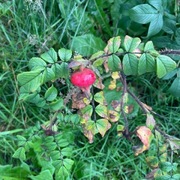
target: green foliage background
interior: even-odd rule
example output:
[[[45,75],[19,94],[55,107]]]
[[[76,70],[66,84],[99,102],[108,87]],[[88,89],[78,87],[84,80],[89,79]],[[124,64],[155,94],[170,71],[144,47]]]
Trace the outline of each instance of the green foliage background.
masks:
[[[103,50],[110,38],[120,36],[124,39],[126,35],[133,37],[138,37],[145,43],[152,41],[156,50],[162,52],[166,49],[180,50],[180,14],[179,1],[161,0],[58,0],[19,0],[5,1],[1,0],[0,5],[0,118],[0,179],[10,180],[33,179],[94,179],[144,179],[153,167],[147,165],[150,160],[155,161],[165,152],[162,147],[161,140],[152,143],[159,146],[152,145],[149,151],[135,157],[132,148],[133,144],[126,139],[118,136],[116,126],[112,127],[103,138],[98,135],[94,138],[94,143],[89,144],[81,131],[79,116],[68,107],[63,107],[62,100],[71,85],[68,78],[68,62],[70,58],[65,55],[70,53],[80,54],[87,57],[99,51]],[[161,79],[157,78],[155,73],[143,73],[152,71],[140,69],[139,76],[130,76],[135,74],[133,69],[125,69],[129,85],[133,87],[141,101],[153,107],[153,111],[158,113],[156,120],[161,129],[168,134],[179,138],[179,118],[180,110],[179,106],[180,86],[179,55],[170,54],[169,56],[176,62],[177,66],[175,70],[164,77],[160,70],[158,75]],[[44,104],[42,97],[37,97],[38,102],[29,103],[20,100],[28,98],[32,101],[34,94],[30,98],[25,89],[21,88],[16,76],[21,73],[30,73],[34,82],[31,90],[40,92],[38,81],[35,77],[39,73],[35,65],[38,57],[44,59],[45,63],[38,59],[39,65],[43,68],[46,64],[53,63],[58,60],[57,56],[61,56],[62,63],[56,67],[61,74],[52,74],[50,67],[44,74],[45,79],[51,80],[62,76],[65,80],[61,79],[53,84],[47,82],[41,89],[46,99],[49,103],[47,108],[41,108]],[[159,172],[161,179],[178,179],[180,171],[178,165],[179,161],[177,152],[167,151],[167,160],[160,165],[163,172]],[[57,108],[62,107],[64,112],[58,114],[57,118],[60,125],[53,125],[54,131],[58,130],[59,134],[48,136],[49,131],[45,128],[53,117],[53,113],[49,114],[49,110],[56,112]],[[129,120],[130,130],[134,131],[136,127],[145,124],[144,115],[140,113]],[[28,81],[21,74],[20,81]],[[51,54],[53,58],[47,57],[47,50]],[[26,71],[34,68],[34,74]],[[157,147],[159,147],[161,153],[157,154]],[[146,156],[152,157],[146,162]],[[109,91],[104,90],[107,97]],[[64,52],[69,48],[73,51]],[[129,62],[127,56],[125,62]],[[112,71],[114,66],[110,64]],[[131,50],[126,47],[127,52]],[[159,66],[163,66],[161,62]]]

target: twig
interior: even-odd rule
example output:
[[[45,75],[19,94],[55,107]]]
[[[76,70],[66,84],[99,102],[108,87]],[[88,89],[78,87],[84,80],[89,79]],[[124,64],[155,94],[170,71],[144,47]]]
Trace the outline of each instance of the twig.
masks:
[[[127,90],[127,91],[132,97],[139,105],[145,114],[148,114],[149,112],[143,105],[143,103],[133,94],[135,93],[132,93],[129,89],[128,87]]]
[[[169,54],[180,55],[180,50],[166,49],[161,51],[160,50],[160,54],[164,55]]]
[[[126,138],[129,138],[129,123],[125,113],[124,110],[123,105],[124,107],[124,99],[127,92],[127,83],[125,74],[122,72],[120,74],[120,79],[123,85],[123,92],[122,97],[120,102],[121,112],[122,115],[124,119],[125,125],[125,130],[124,134]]]

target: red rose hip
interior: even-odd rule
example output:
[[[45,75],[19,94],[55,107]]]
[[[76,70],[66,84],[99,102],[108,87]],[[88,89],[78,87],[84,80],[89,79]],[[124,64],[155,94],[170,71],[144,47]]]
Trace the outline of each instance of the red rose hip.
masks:
[[[87,90],[88,92],[90,89],[91,85],[95,82],[96,78],[96,76],[94,72],[91,69],[85,68],[84,69],[77,71],[73,73],[72,73],[71,77],[71,81],[73,85],[78,87],[83,91]]]

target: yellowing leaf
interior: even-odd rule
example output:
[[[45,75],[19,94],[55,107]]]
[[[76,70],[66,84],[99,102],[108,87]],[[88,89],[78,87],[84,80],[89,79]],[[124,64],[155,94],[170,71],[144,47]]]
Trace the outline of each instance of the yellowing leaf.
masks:
[[[108,113],[109,117],[109,121],[113,122],[117,122],[118,121],[120,117],[120,113],[117,112],[112,110],[109,110]]]
[[[135,156],[137,156],[143,152],[148,149],[147,146],[144,145],[135,149]]]
[[[125,127],[124,126],[119,124],[118,126],[117,124],[117,132],[119,137],[121,137],[122,136],[125,129]]]
[[[119,76],[119,72],[112,72],[112,73],[111,77],[115,80],[121,78]]]
[[[111,91],[112,90],[116,88],[116,80],[112,80],[111,82],[110,80],[110,83],[108,87]]]

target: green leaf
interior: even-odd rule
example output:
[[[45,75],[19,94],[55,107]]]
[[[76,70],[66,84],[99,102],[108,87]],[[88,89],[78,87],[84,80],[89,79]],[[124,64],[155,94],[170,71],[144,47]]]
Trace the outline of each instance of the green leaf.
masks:
[[[60,159],[61,153],[59,150],[52,150],[50,153],[50,157],[51,157],[53,161]],[[48,147],[50,145],[45,145]],[[56,146],[57,148],[57,145]],[[53,147],[53,149],[54,149],[54,148]],[[49,149],[48,148],[48,150],[49,150]]]
[[[62,155],[67,157],[71,157],[73,153],[73,152],[71,147],[66,147],[62,149],[61,152]]]
[[[175,174],[171,177],[175,180],[179,180],[180,178],[180,174]]]
[[[93,66],[97,67],[102,65],[104,63],[105,59],[102,59],[104,58],[100,56],[104,55],[104,51],[99,51],[97,52],[91,56],[90,60],[93,60]]]
[[[164,22],[163,25],[163,29],[166,33],[170,34],[174,34],[174,33],[176,30],[176,16],[166,13],[164,17],[163,18]],[[168,17],[169,16],[171,17]]]
[[[174,171],[178,170],[177,169],[177,165],[179,164],[175,163],[167,162],[162,162],[164,163],[160,163],[160,169],[165,172],[169,172],[173,170]]]
[[[98,133],[98,132],[95,121],[89,120],[88,120],[86,124],[86,130],[88,131],[92,131],[90,132],[94,135]]]
[[[163,176],[159,176],[154,179],[156,180],[175,180],[173,179],[172,179],[170,175],[161,175]]]
[[[147,72],[154,72],[156,70],[155,61],[154,57],[152,56],[148,53],[144,53],[144,55],[143,53],[139,59],[138,68],[138,73],[139,75],[143,74]]]
[[[56,111],[57,111],[64,107],[64,103],[62,98],[60,98],[55,101],[49,104],[51,110]]]
[[[49,180],[53,180],[53,176],[49,170],[45,170],[41,172],[40,173],[40,174],[36,176],[30,176],[30,179],[33,180],[45,180],[45,179]]]
[[[12,157],[15,158],[19,159],[23,161],[26,160],[25,149],[24,147],[19,147],[14,153]]]
[[[143,5],[138,5],[131,9],[130,11],[130,15],[131,19],[138,23],[145,24],[149,23],[149,22],[153,21],[153,19],[157,17],[158,11],[150,5],[148,4],[141,4]]]
[[[158,78],[162,78],[164,76],[168,73],[172,71],[176,68],[176,64],[175,61],[173,61],[170,57],[163,55],[159,55],[156,59],[156,67],[157,65],[156,69],[157,67],[156,71]]]
[[[152,6],[151,6],[147,4],[141,4],[143,5],[138,5],[131,9],[130,11],[130,15],[131,19],[138,23],[143,24],[151,23],[150,24],[148,32],[148,37],[149,37],[156,34],[162,29],[163,25],[163,10],[161,9],[157,9]],[[160,5],[155,4],[156,7]]]
[[[46,65],[47,66],[46,62],[42,59],[38,57],[34,57],[32,58],[31,58],[28,64],[28,65],[31,70],[42,69],[42,70],[45,69]]]
[[[124,73],[127,75],[137,75],[138,69],[138,61],[137,57],[133,54],[126,54],[123,58],[123,65]]]
[[[111,125],[107,119],[98,119],[96,122],[96,127],[98,131],[101,135],[103,138],[105,134],[109,129],[110,129]]]
[[[84,115],[91,117],[93,112],[93,109],[91,105],[86,106],[85,108],[81,109],[81,113]]]
[[[80,54],[84,56],[89,56],[93,54],[98,51],[103,50],[105,46],[105,44],[100,38],[93,36],[95,35],[89,34],[84,35],[75,37],[74,37],[71,43],[71,47],[73,51],[75,51]]]
[[[58,78],[67,78],[69,75],[69,71],[68,64],[66,62],[62,62],[59,66],[59,64],[55,64],[52,66],[53,70],[55,73],[55,77]]]
[[[18,146],[22,146],[26,143],[27,139],[23,136],[19,135],[17,135],[18,142]]]
[[[105,102],[104,92],[102,91],[99,92],[94,95],[94,100],[100,104],[102,105],[106,103]]]
[[[61,60],[65,61],[69,61],[71,59],[72,55],[72,51],[64,48],[60,48],[62,49],[59,49],[58,54]]]
[[[55,140],[58,146],[63,147],[65,147],[69,145],[69,143],[66,137],[65,138],[62,134],[58,134],[55,136]]]
[[[17,78],[19,82],[19,83],[22,87],[20,88],[26,89],[27,93],[30,92],[32,93],[33,92],[37,91],[40,87],[40,86],[42,83],[42,75],[41,71],[37,70],[36,71],[24,72],[18,75]]]
[[[135,48],[139,48],[138,47],[141,42],[140,38],[133,38],[129,36],[126,35],[124,41],[124,47],[127,52],[133,52],[133,51],[137,49]]]
[[[174,69],[174,70],[166,74],[162,79],[164,80],[168,80],[172,78],[177,74],[178,70],[179,69]]]
[[[41,74],[41,70],[33,70],[35,71],[25,72],[24,72],[20,74],[18,74],[17,78],[21,86],[25,85],[31,82],[32,81],[34,81],[34,79],[39,79],[40,82],[39,83],[41,82],[39,78]],[[37,85],[35,84],[34,84],[35,86]]]
[[[69,71],[68,64],[66,62],[62,62],[59,66],[59,64],[54,65],[53,68],[54,69],[56,78],[67,78],[69,75]]]
[[[69,172],[70,171],[74,163],[74,161],[70,159],[67,158],[63,160],[63,164],[66,168]]]
[[[180,77],[176,77],[178,78],[175,78],[172,84],[171,85],[171,86],[168,91],[174,96],[179,97],[180,97]]]
[[[50,48],[50,50],[42,54],[40,57],[44,60],[49,63],[52,63],[57,62],[57,55],[56,51],[52,48]]]
[[[155,7],[157,9],[161,9],[162,7],[162,0],[148,0],[148,3]]]
[[[118,37],[114,37],[109,40],[107,46],[106,46],[104,51],[105,51],[106,54],[115,53],[117,52],[119,48],[121,43],[121,39],[120,36],[116,36]]]
[[[67,178],[70,174],[70,172],[65,168],[67,167],[61,166],[56,174],[55,179],[59,179],[60,176],[62,179],[63,180],[67,180]]]
[[[53,69],[54,68],[46,68],[43,73],[43,81],[44,83],[50,81],[54,80],[55,78],[55,73]]]
[[[21,180],[28,179],[28,176],[31,175],[31,171],[23,165],[25,164],[23,162],[21,166],[12,167],[14,166],[10,165],[0,165],[0,179],[3,180]]]
[[[99,51],[95,53],[90,57],[90,60],[97,59],[101,56],[104,55],[104,51]]]
[[[48,146],[48,151],[53,151],[57,148],[57,144],[54,142],[48,141],[50,142],[46,142],[45,144],[47,148]]]
[[[154,49],[155,51],[154,46],[152,41],[148,41],[145,45],[144,50],[146,52],[154,51]]]
[[[45,98],[47,101],[51,101],[55,100],[56,96],[57,98],[57,93],[58,93],[57,89],[52,85],[46,92],[45,94]]]
[[[96,106],[95,110],[97,114],[101,117],[106,118],[108,118],[107,109],[107,107],[102,105],[97,105],[99,106]]]
[[[71,116],[70,114],[70,121],[74,124],[78,124],[80,121],[80,115],[76,114],[72,114]]]
[[[159,33],[163,26],[163,16],[164,15],[161,14],[157,15],[156,19],[155,19],[152,21],[151,21],[148,31],[148,35],[147,36],[149,37],[154,35],[158,33]]]
[[[119,57],[113,54],[114,55],[109,56],[108,61],[108,66],[111,71],[118,71],[119,70],[121,65],[121,61],[120,61]]]

